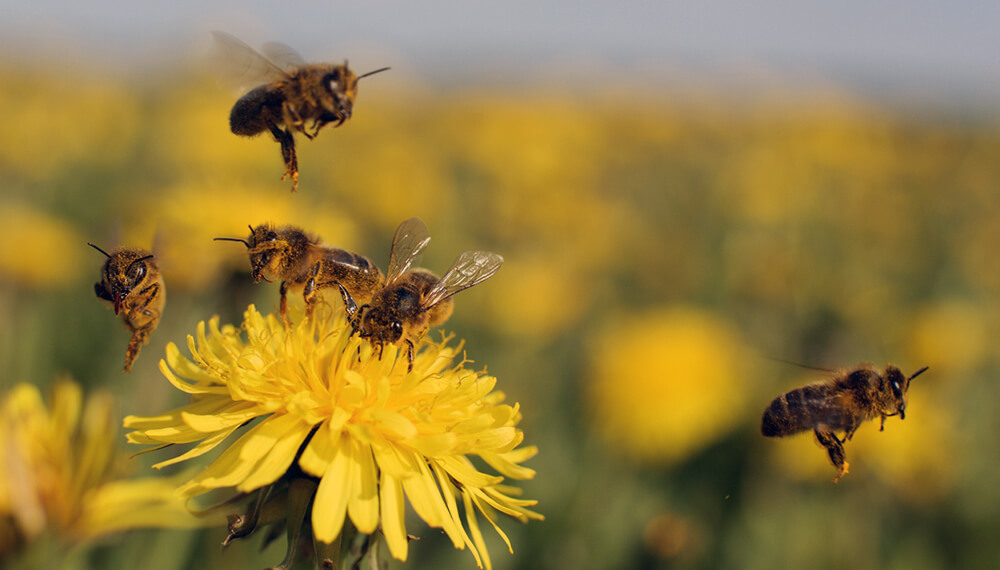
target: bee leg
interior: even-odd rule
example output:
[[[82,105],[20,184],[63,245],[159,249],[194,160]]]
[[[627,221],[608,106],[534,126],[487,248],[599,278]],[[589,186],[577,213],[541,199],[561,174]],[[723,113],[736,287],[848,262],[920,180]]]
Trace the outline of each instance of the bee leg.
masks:
[[[319,131],[326,125],[332,122],[332,120],[328,118],[331,115],[324,115],[314,120],[312,127],[313,130],[311,138],[317,136]],[[342,121],[335,126],[339,126],[343,121]]]
[[[838,470],[838,474],[834,479],[835,483],[843,476],[848,473],[849,464],[846,461],[846,453],[843,446],[843,442],[837,438],[833,431],[823,426],[814,428],[814,432],[820,444],[826,448],[830,459],[833,464]]]
[[[322,121],[318,118],[313,121],[311,128],[313,133],[306,132],[306,136],[312,139],[317,136],[319,131],[326,123],[325,121],[321,122]]]
[[[408,359],[408,368],[407,373],[412,372],[413,368],[413,364],[415,359],[415,349],[414,344],[411,340],[407,339],[405,341],[408,346],[408,353],[407,351]]]
[[[298,170],[297,157],[293,135],[290,130],[283,130],[273,123],[268,121],[268,126],[272,134],[280,144],[283,158],[286,167],[286,171],[282,178],[283,181],[287,177],[291,178],[293,183],[292,188],[292,192],[296,191],[298,182]]]
[[[359,309],[357,304],[353,298],[344,286],[338,282],[338,286],[340,290],[348,320],[352,326],[352,334],[356,333],[358,328],[355,319],[356,317],[360,318]]]
[[[887,416],[885,414],[881,414],[881,417],[880,432],[884,431],[884,426],[885,420]]]
[[[148,339],[149,333],[149,329],[138,329],[133,331],[127,350],[123,369],[125,373],[130,373],[134,363],[143,345]]]
[[[316,297],[317,291],[317,277],[318,277],[322,262],[317,262],[313,267],[309,274],[310,276],[304,285],[303,296],[306,306],[306,317],[311,318],[317,301]]]
[[[847,429],[844,437],[843,442],[850,441],[859,426],[856,424]]]
[[[109,301],[113,301],[113,297],[110,292],[99,282],[94,284],[94,290],[97,297],[104,300]]]
[[[287,315],[288,311],[287,299],[288,285],[288,281],[282,281],[279,289],[280,293],[279,312],[287,329],[291,327],[291,321]]]

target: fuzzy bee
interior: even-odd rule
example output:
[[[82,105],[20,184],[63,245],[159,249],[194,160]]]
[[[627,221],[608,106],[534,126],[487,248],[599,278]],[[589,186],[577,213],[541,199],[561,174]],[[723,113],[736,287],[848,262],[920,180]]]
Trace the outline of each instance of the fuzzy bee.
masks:
[[[843,444],[850,440],[862,422],[881,417],[880,431],[884,430],[885,418],[898,415],[905,420],[906,396],[910,382],[929,368],[923,367],[907,378],[896,366],[887,365],[881,374],[872,364],[864,363],[851,370],[840,371],[826,381],[798,388],[781,395],[773,400],[763,414],[760,433],[767,437],[783,437],[812,429],[819,443],[827,450],[830,460],[838,471],[834,483],[849,471]],[[844,432],[840,439],[835,432]]]
[[[223,32],[213,31],[216,43],[223,55],[246,81],[261,81],[265,83],[250,90],[237,100],[230,113],[230,127],[233,134],[250,137],[269,131],[279,143],[286,170],[282,180],[289,176],[292,181],[292,192],[298,188],[298,164],[293,133],[298,132],[310,139],[314,138],[323,127],[329,124],[338,127],[351,117],[360,79],[390,69],[385,67],[358,76],[350,69],[346,60],[341,64],[323,63],[309,64],[293,49],[281,43],[265,43],[263,55],[235,37]]]
[[[125,357],[124,369],[126,373],[130,372],[143,344],[147,342],[151,334],[157,326],[162,315],[166,296],[165,283],[153,256],[150,252],[137,248],[123,248],[115,250],[110,254],[92,243],[87,244],[106,256],[106,260],[101,271],[101,281],[94,284],[94,290],[97,297],[106,302],[112,307],[116,315],[120,315],[125,325],[132,334]]]

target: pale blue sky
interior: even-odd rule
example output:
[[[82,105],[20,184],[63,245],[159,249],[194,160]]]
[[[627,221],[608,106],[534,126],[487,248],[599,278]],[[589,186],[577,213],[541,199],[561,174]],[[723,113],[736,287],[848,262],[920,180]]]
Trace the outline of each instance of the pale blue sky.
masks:
[[[190,59],[209,45],[209,29],[224,29],[256,46],[271,39],[289,43],[311,60],[349,58],[360,70],[372,65],[404,63],[418,72],[471,77],[491,66],[534,69],[557,74],[561,64],[577,71],[592,62],[644,69],[657,68],[729,72],[742,67],[791,75],[816,75],[869,88],[958,93],[985,99],[1000,98],[1000,2],[908,0],[819,2],[783,0],[676,2],[640,0],[581,0],[557,2],[510,0],[489,3],[453,0],[373,0],[286,2],[238,2],[231,0],[180,0],[149,2],[106,0],[17,2],[0,0],[0,52],[7,58],[21,58],[33,54],[50,59],[89,57],[113,65]]]

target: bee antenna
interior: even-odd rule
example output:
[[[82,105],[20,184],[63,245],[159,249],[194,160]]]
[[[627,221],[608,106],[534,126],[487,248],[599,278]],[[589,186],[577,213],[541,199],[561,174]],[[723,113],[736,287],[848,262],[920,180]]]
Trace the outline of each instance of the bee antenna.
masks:
[[[154,257],[151,253],[150,255],[145,256],[137,259],[131,262],[128,267],[130,268],[134,265],[143,261],[151,259]]]
[[[246,240],[239,238],[216,237],[212,239],[215,241],[231,241],[243,243],[249,250],[249,244]]]
[[[924,366],[918,370],[909,377],[908,382],[913,380],[913,379],[929,369],[929,366]]]
[[[111,256],[106,252],[102,249],[94,244],[89,242],[87,242],[88,245],[105,255],[106,257],[111,258]]]
[[[392,69],[389,67],[385,67],[372,71],[371,71],[357,77],[356,81],[361,79],[362,78],[366,77],[382,72]]]

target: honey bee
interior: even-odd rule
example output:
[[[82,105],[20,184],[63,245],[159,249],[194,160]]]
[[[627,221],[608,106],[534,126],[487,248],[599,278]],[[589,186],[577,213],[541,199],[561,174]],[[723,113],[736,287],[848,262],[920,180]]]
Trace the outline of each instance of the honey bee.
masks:
[[[773,400],[763,414],[760,432],[767,437],[781,437],[812,429],[818,441],[827,451],[830,459],[838,471],[834,483],[849,471],[843,443],[850,440],[862,422],[881,417],[880,431],[884,430],[885,418],[898,415],[905,420],[906,395],[910,382],[929,368],[925,366],[907,378],[896,366],[887,365],[881,374],[872,364],[864,363],[852,370],[839,372],[827,381],[798,388],[781,395]],[[836,436],[837,431],[844,431],[843,439]]]
[[[165,303],[166,294],[164,281],[152,254],[142,249],[134,248],[121,248],[110,254],[93,244],[87,243],[107,257],[101,271],[102,279],[93,286],[96,296],[110,304],[132,334],[127,350],[124,365],[124,372],[130,372],[143,344],[147,342],[149,337],[158,325]]]
[[[410,218],[399,226],[394,237],[385,281],[371,298],[370,302],[359,307],[349,290],[342,286],[341,291],[349,317],[356,332],[382,347],[387,343],[396,344],[400,349],[406,347],[410,371],[415,357],[415,343],[421,339],[431,327],[442,324],[451,316],[454,305],[451,297],[459,292],[482,282],[494,275],[502,265],[504,259],[498,254],[482,251],[467,251],[458,256],[449,270],[440,278],[426,269],[410,268],[418,260],[420,253],[430,240],[429,233],[424,223],[419,218]]]
[[[349,68],[346,60],[341,64],[308,64],[293,48],[277,43],[265,44],[263,55],[235,37],[223,32],[213,31],[216,42],[225,57],[238,65],[245,79],[265,82],[242,96],[233,106],[230,116],[231,131],[237,135],[251,137],[269,131],[280,144],[286,171],[282,178],[292,177],[292,192],[298,188],[298,165],[293,133],[298,132],[313,140],[323,126],[331,123],[338,127],[351,117],[359,79],[390,69],[385,67],[358,76]]]
[[[240,242],[247,246],[254,282],[280,280],[280,313],[286,324],[290,324],[287,314],[287,294],[289,290],[302,288],[306,307],[306,317],[311,316],[320,290],[338,285],[363,302],[368,302],[381,283],[382,275],[377,266],[366,257],[321,243],[320,238],[293,226],[273,227],[267,223],[255,227],[250,226],[250,235],[246,240],[235,238],[215,238],[215,240]]]

